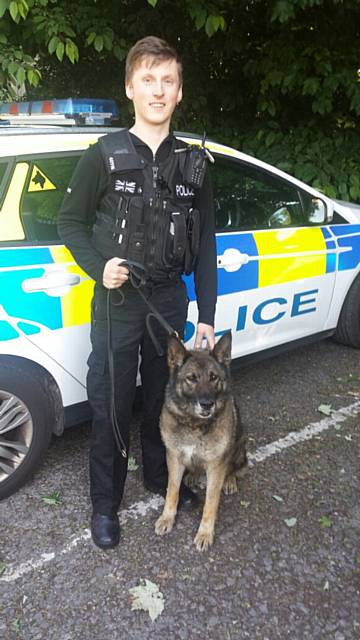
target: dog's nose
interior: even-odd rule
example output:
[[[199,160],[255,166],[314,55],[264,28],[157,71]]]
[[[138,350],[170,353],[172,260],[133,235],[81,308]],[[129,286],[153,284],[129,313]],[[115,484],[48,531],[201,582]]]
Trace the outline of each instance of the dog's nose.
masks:
[[[202,409],[208,411],[214,406],[214,402],[212,399],[208,398],[204,398],[199,400],[199,403]]]

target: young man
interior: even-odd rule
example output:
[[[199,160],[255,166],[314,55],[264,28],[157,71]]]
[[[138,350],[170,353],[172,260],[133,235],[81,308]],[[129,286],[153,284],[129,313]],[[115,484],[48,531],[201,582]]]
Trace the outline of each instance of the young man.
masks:
[[[127,469],[127,460],[116,445],[115,420],[124,447],[128,452],[131,415],[135,392],[139,353],[144,406],[144,417],[140,432],[142,449],[144,484],[148,490],[165,496],[167,483],[166,457],[159,430],[159,420],[168,373],[166,359],[167,332],[158,322],[151,321],[150,333],[145,319],[150,310],[146,301],[153,305],[175,331],[183,337],[188,305],[187,292],[181,276],[185,265],[187,272],[194,270],[199,315],[195,344],[199,349],[205,340],[209,349],[214,347],[214,318],[216,299],[216,257],[212,195],[208,174],[199,190],[185,182],[183,168],[186,151],[174,152],[185,146],[170,133],[171,116],[182,97],[182,68],[176,51],[160,38],[150,36],[138,41],[129,52],[126,63],[125,94],[134,103],[135,123],[131,129],[107,135],[85,153],[78,165],[66,194],[59,217],[59,234],[81,267],[95,280],[91,329],[92,351],[88,361],[87,391],[93,414],[92,434],[90,449],[90,491],[93,509],[91,528],[93,541],[103,549],[118,545],[120,533],[117,512],[122,498]],[[123,260],[144,265],[145,281],[141,286],[142,297],[134,286],[134,280]],[[179,503],[190,506],[196,502],[196,495],[182,485]],[[159,356],[151,331],[166,354]],[[198,244],[195,240],[196,228],[191,239],[188,230],[191,225],[197,226]],[[109,350],[109,323],[111,328],[111,346]]]

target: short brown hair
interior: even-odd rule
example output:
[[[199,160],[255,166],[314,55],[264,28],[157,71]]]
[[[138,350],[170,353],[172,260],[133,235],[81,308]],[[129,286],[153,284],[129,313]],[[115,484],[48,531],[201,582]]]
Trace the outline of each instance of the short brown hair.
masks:
[[[164,61],[173,59],[177,62],[180,84],[182,84],[182,64],[179,56],[175,49],[165,41],[155,36],[148,36],[138,40],[129,51],[126,59],[125,76],[125,83],[130,82],[133,72],[141,63],[146,58],[150,59],[150,66],[158,64]]]

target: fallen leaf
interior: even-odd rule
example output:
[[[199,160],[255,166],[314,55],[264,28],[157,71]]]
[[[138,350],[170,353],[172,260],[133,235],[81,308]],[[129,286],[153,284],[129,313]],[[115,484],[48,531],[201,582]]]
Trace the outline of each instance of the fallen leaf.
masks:
[[[139,467],[139,465],[137,463],[135,458],[133,457],[129,457],[128,462],[128,470],[130,471],[134,471],[138,469]]]
[[[2,561],[0,561],[0,575],[5,572],[6,568],[6,564]]]
[[[156,584],[146,579],[144,580],[141,579],[139,585],[130,589],[129,591],[132,597],[132,610],[143,610],[148,612],[151,619],[153,621],[161,614],[164,608],[164,597]]]
[[[282,501],[283,503],[283,498],[277,495],[273,495],[272,498],[276,501],[281,503]]]
[[[240,503],[241,506],[245,508],[249,507],[250,503],[250,501],[241,500]]]
[[[324,591],[328,591],[329,589],[329,581],[326,581],[323,588]]]
[[[297,523],[297,518],[293,517],[284,520],[285,524],[290,528],[294,527]]]
[[[15,619],[12,625],[13,628],[16,633],[19,633],[21,629],[21,626],[20,619]]]
[[[59,491],[54,491],[51,495],[43,497],[42,499],[45,503],[50,505],[55,506],[59,505],[61,502],[61,496]]]
[[[360,381],[360,375],[349,374],[349,380],[352,381]]]
[[[324,515],[319,518],[320,527],[327,528],[331,527],[332,524],[330,518]]]
[[[332,412],[333,414],[333,408],[332,410],[331,405],[324,404],[320,404],[317,410],[322,413],[328,416],[330,416]]]
[[[352,435],[346,435],[344,436],[345,440],[350,441],[352,441]]]
[[[360,564],[360,554],[359,552],[356,556],[356,563],[359,564]]]

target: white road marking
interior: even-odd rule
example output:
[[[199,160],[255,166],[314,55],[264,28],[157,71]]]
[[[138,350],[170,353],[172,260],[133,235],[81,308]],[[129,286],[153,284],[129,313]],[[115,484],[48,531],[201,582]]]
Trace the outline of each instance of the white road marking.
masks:
[[[90,539],[91,537],[90,529],[85,529],[80,535],[72,539],[71,542],[58,552],[45,553],[41,554],[39,558],[34,560],[32,559],[17,566],[15,563],[6,567],[6,571],[0,578],[0,582],[13,582],[33,570],[40,569],[53,560],[67,554],[81,543]],[[124,524],[129,520],[144,516],[151,510],[158,510],[164,502],[163,498],[157,495],[145,500],[133,504],[128,509],[120,511],[119,518],[120,524]]]
[[[343,422],[349,417],[353,417],[360,413],[360,401],[357,402],[333,412],[330,416],[323,419],[318,422],[311,423],[299,431],[290,432],[287,436],[269,444],[259,448],[254,454],[248,454],[249,462],[249,466],[253,466],[257,462],[262,462],[267,458],[278,453],[287,448],[310,439],[322,432]]]
[[[251,466],[281,452],[285,449],[311,439],[321,433],[344,422],[350,417],[354,417],[360,413],[360,400],[348,406],[333,412],[332,415],[317,422],[311,423],[299,431],[291,432],[285,437],[261,447],[253,453],[248,453],[249,465]],[[71,542],[58,552],[43,553],[36,559],[32,559],[19,565],[14,564],[6,566],[6,570],[0,577],[0,582],[13,582],[34,570],[41,569],[50,562],[68,553],[80,544],[91,538],[90,530],[86,529],[78,536],[73,538]],[[153,496],[149,499],[135,503],[126,510],[122,509],[119,515],[120,524],[124,525],[129,520],[145,516],[150,510],[157,510],[165,503],[161,496]]]

